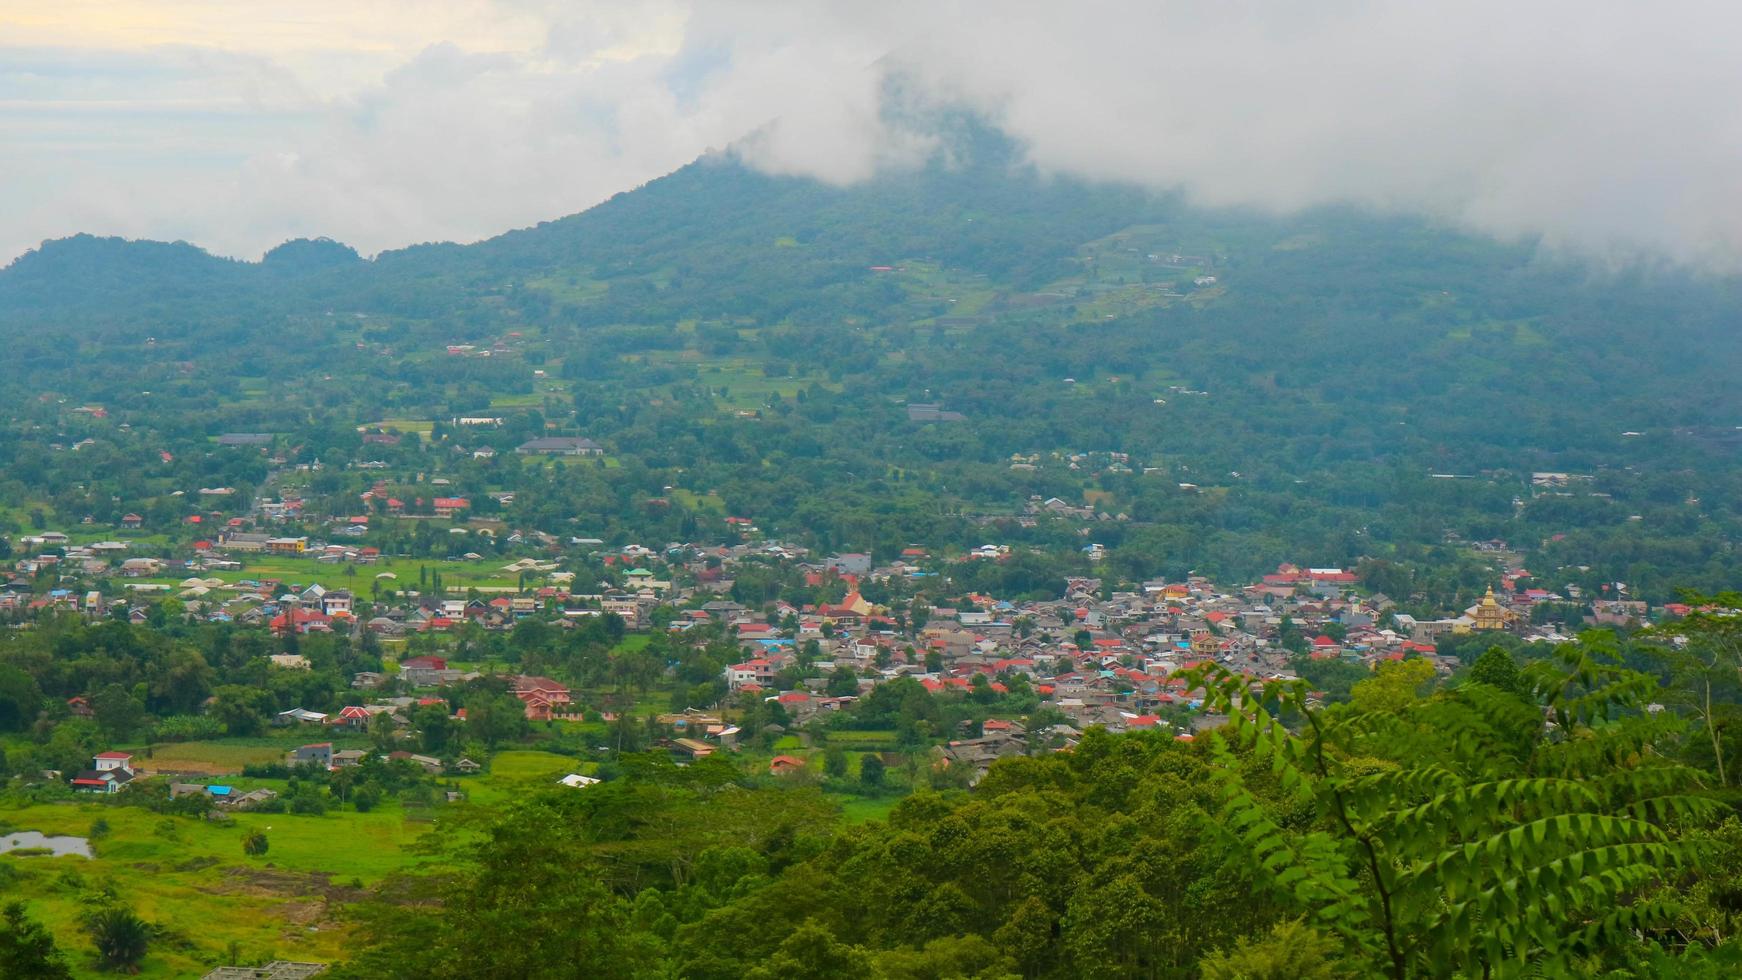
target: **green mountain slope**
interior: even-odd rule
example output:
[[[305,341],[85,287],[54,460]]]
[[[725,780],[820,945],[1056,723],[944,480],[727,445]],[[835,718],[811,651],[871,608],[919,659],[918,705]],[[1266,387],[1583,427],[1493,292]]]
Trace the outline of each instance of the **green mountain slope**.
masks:
[[[74,435],[62,402],[100,401],[131,426],[116,451],[139,454],[230,429],[312,434],[304,449],[347,459],[360,423],[508,411],[515,430],[588,433],[633,466],[608,489],[621,502],[671,484],[718,490],[726,505],[826,547],[890,547],[909,540],[971,541],[1034,495],[1086,502],[1131,520],[1092,529],[1130,574],[1260,568],[1288,557],[1340,562],[1437,546],[1446,533],[1545,546],[1551,563],[1659,582],[1728,569],[1738,510],[1738,283],[1665,270],[1604,271],[1417,221],[1328,208],[1290,217],[1195,209],[1177,198],[1038,175],[995,144],[971,140],[950,161],[844,188],[761,174],[717,154],[585,212],[473,245],[421,245],[362,260],[335,242],[293,242],[256,264],[217,259],[189,246],[78,237],[48,244],[0,272],[0,327],[15,364],[0,386],[17,403],[42,402],[7,437],[16,457],[51,435]],[[640,514],[554,492],[523,495],[519,518],[549,524],[577,517],[628,535],[680,534],[685,514]],[[1527,474],[1542,469],[1593,477],[1569,496],[1536,493]],[[1074,534],[999,528],[1057,550],[1084,542]],[[84,482],[71,467],[47,470],[51,492]],[[494,358],[449,355],[449,344],[496,350]],[[481,487],[513,484],[500,474],[478,474]],[[903,403],[939,404],[942,420]]]

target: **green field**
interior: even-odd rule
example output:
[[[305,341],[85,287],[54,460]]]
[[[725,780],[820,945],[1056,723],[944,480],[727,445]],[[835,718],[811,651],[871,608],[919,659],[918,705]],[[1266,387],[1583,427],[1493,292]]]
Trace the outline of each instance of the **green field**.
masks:
[[[439,572],[448,593],[462,592],[468,588],[514,588],[519,576],[501,569],[513,559],[502,557],[473,561],[384,558],[372,564],[353,565],[318,562],[311,558],[276,556],[244,556],[242,570],[196,572],[186,576],[163,576],[137,579],[132,581],[178,586],[186,577],[217,578],[229,583],[275,579],[287,585],[305,587],[317,583],[328,589],[349,589],[363,596],[369,595],[372,583],[379,582],[381,590],[418,591],[420,570],[427,569],[431,575]]]
[[[872,798],[858,797],[835,797],[841,801],[843,819],[850,824],[859,824],[874,820],[886,820],[891,812],[902,800],[903,796],[893,795]]]
[[[489,806],[506,802],[528,793],[548,789],[558,778],[570,773],[593,774],[597,767],[593,764],[580,762],[570,757],[537,751],[512,751],[499,753],[491,759],[489,772],[476,778],[463,781],[471,806]]]
[[[243,958],[280,957],[329,961],[341,955],[348,929],[338,913],[344,903],[361,897],[361,888],[389,873],[430,859],[410,853],[407,846],[430,829],[428,823],[408,821],[398,804],[386,803],[373,812],[304,816],[239,813],[229,825],[159,815],[143,809],[89,802],[0,808],[0,821],[16,829],[83,836],[98,816],[110,823],[110,835],[94,844],[94,859],[0,856],[8,896],[25,899],[33,916],[47,924],[82,976],[93,972],[79,918],[102,889],[110,887],[165,934],[152,944],[141,977],[193,977],[225,961],[232,942]],[[268,836],[270,851],[258,859],[243,856],[240,842],[247,830],[258,828]]]
[[[441,861],[411,846],[439,826],[424,809],[407,810],[391,799],[368,813],[335,810],[322,816],[234,813],[229,824],[165,816],[141,808],[95,801],[0,806],[0,828],[84,837],[99,816],[110,825],[109,835],[93,843],[94,858],[0,856],[0,893],[27,901],[31,915],[49,926],[81,976],[95,974],[79,918],[101,890],[108,886],[165,934],[151,946],[141,977],[193,977],[225,962],[232,942],[245,962],[269,957],[333,962],[341,956],[350,928],[342,907],[363,897],[363,889],[392,873],[419,866],[438,866]],[[592,765],[537,750],[497,754],[485,775],[456,780],[470,797],[455,812],[500,805],[532,791],[546,789],[563,773],[593,771]],[[151,763],[158,767],[175,751],[197,760],[249,761],[281,758],[282,745],[268,739],[239,739],[161,747]],[[240,841],[250,829],[260,829],[270,841],[269,853],[257,858],[244,856]],[[242,780],[241,786],[285,786],[277,780]],[[452,838],[441,848],[450,853],[460,839]]]

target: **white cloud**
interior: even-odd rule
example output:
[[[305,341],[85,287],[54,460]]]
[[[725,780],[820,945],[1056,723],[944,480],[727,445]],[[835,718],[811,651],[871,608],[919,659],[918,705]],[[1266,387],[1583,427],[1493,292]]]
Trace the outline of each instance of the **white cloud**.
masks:
[[[847,182],[911,161],[931,144],[883,124],[878,103],[885,72],[902,71],[936,98],[959,101],[991,116],[1045,169],[1156,186],[1184,186],[1197,200],[1287,209],[1338,200],[1427,214],[1500,235],[1541,235],[1548,244],[1619,256],[1648,254],[1735,268],[1742,253],[1742,84],[1742,15],[1721,4],[1673,0],[1644,7],[1607,0],[1420,4],[1239,2],[943,2],[825,3],[509,0],[306,0],[290,18],[282,4],[153,0],[130,4],[1,2],[0,100],[0,256],[78,230],[197,240],[225,254],[255,255],[290,235],[330,234],[370,251],[428,239],[470,240],[580,209],[736,140],[743,159],[770,171]]]

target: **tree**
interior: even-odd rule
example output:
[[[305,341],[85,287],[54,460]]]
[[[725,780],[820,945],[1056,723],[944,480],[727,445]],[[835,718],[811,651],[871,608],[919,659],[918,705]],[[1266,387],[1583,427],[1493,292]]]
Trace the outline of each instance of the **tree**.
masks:
[[[1407,660],[1382,662],[1376,670],[1373,678],[1356,683],[1351,689],[1351,699],[1358,708],[1367,711],[1400,711],[1420,698],[1421,688],[1432,680],[1434,674],[1433,665],[1421,657]]]
[[[846,776],[848,769],[848,758],[845,751],[838,746],[829,746],[824,752],[824,770],[827,775],[833,778],[840,778]]]
[[[1528,970],[1547,975],[1578,973],[1584,958],[1635,947],[1637,936],[1667,929],[1680,907],[1661,893],[1671,874],[1694,863],[1686,831],[1716,817],[1719,804],[1699,791],[1699,774],[1648,749],[1674,728],[1674,721],[1641,710],[1659,688],[1653,677],[1621,667],[1613,634],[1592,631],[1526,671],[1536,704],[1474,684],[1417,698],[1412,676],[1398,672],[1380,681],[1382,695],[1324,708],[1308,707],[1304,681],[1267,681],[1251,691],[1246,679],[1216,666],[1188,673],[1188,682],[1205,684],[1207,707],[1229,712],[1232,738],[1217,732],[1207,738],[1224,802],[1218,824],[1245,854],[1244,868],[1319,931],[1333,937],[1362,974],[1508,976]],[[1285,829],[1276,812],[1248,787],[1244,773],[1259,771],[1292,811],[1322,814],[1310,830]],[[1301,737],[1292,736],[1265,706],[1275,704],[1305,720]]]
[[[813,980],[853,980],[872,975],[870,959],[862,948],[841,944],[827,928],[814,922],[807,922],[796,929],[780,944],[773,956],[750,971],[746,976],[752,980],[782,980],[786,978],[803,977]]]
[[[42,694],[35,680],[29,673],[7,664],[0,664],[0,731],[22,731],[35,720],[41,708]]]
[[[1471,682],[1482,683],[1507,692],[1520,693],[1522,681],[1518,666],[1509,653],[1501,647],[1493,646],[1484,652],[1470,668],[1468,678]]]
[[[1078,891],[1069,903],[1062,926],[1062,933],[1075,965],[1075,975],[1096,978],[1142,977],[1152,974],[1150,961],[1157,951],[1152,947],[1164,914],[1161,904],[1143,888],[1141,881],[1134,874],[1125,874]]]
[[[1232,949],[1218,951],[1204,958],[1202,966],[1204,980],[1330,980],[1353,975],[1335,963],[1336,942],[1297,920],[1278,924],[1269,934],[1255,941],[1250,937],[1241,937]]]
[[[252,829],[243,837],[242,844],[245,855],[256,857],[265,855],[269,849],[269,841],[266,835],[259,829]]]
[[[266,711],[270,710],[271,694],[263,689],[238,684],[218,687],[213,694],[214,700],[210,708],[210,715],[220,721],[231,736],[244,736],[257,734],[264,727]]]
[[[860,767],[860,780],[862,785],[870,789],[877,789],[882,787],[885,775],[885,766],[880,756],[874,753],[867,753],[862,757]]]
[[[843,697],[856,696],[859,691],[857,675],[851,667],[843,666],[836,669],[829,677],[826,690],[829,697]]]
[[[63,980],[72,976],[52,936],[45,927],[29,918],[23,902],[11,901],[0,910],[0,977],[31,978],[35,980]]]
[[[349,976],[391,978],[412,976],[444,980],[486,976],[572,978],[604,977],[651,978],[663,976],[655,937],[631,928],[630,907],[604,881],[603,866],[590,855],[584,812],[593,805],[582,794],[566,791],[535,796],[491,829],[477,865],[439,884],[440,915],[409,915],[394,901],[381,901],[361,910],[363,934],[370,942],[349,965]]]
[[[107,904],[89,914],[84,921],[102,967],[119,972],[137,972],[138,965],[146,955],[151,937],[152,928],[130,908],[119,904]]]
[[[492,750],[501,742],[521,738],[527,731],[525,704],[509,692],[485,692],[468,695],[466,702],[468,733],[483,740]]]
[[[454,733],[454,723],[446,706],[441,704],[433,704],[413,709],[411,720],[418,731],[420,742],[425,751],[439,754],[445,752]]]
[[[1654,648],[1669,667],[1674,684],[1672,699],[1701,720],[1719,785],[1726,786],[1730,783],[1725,736],[1742,726],[1742,688],[1742,610],[1742,593],[1729,592],[1712,597],[1685,592],[1682,599],[1694,609],[1685,617],[1648,630],[1644,636],[1670,641]]]
[[[112,683],[99,690],[91,702],[93,716],[105,736],[112,740],[120,740],[131,736],[143,722],[145,714],[144,706],[121,685]]]
[[[397,729],[390,712],[383,711],[375,714],[369,719],[368,730],[372,745],[381,753],[390,752],[397,740]]]

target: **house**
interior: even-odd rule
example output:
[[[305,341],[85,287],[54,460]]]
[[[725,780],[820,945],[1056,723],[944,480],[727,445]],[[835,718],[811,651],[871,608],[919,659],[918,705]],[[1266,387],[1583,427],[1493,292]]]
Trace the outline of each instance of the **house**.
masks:
[[[75,791],[108,795],[122,791],[137,775],[130,766],[131,758],[130,753],[118,752],[105,752],[94,756],[92,769],[80,772],[70,781]]]
[[[306,723],[311,724],[324,724],[328,716],[324,713],[307,710],[297,707],[279,713],[275,716],[274,723],[280,725],[286,725]]]
[[[216,440],[218,445],[228,447],[259,446],[268,446],[273,440],[274,436],[269,433],[225,433],[218,436]]]
[[[572,701],[571,693],[567,687],[547,677],[519,675],[510,679],[511,692],[525,704],[526,719],[537,721],[549,721],[554,713],[564,711]]]
[[[573,788],[583,788],[600,783],[602,780],[597,778],[579,774],[572,773],[558,779],[559,784]]]
[[[218,544],[218,550],[249,553],[264,552],[271,537],[265,534],[237,532],[221,535]]]
[[[679,759],[693,761],[702,759],[707,757],[715,751],[715,747],[697,739],[685,738],[672,739],[671,748],[672,754]]]
[[[351,749],[332,753],[332,767],[341,769],[359,765],[367,753],[362,750]]]
[[[321,742],[298,747],[287,754],[286,763],[290,767],[314,765],[329,769],[333,767],[334,759],[334,751],[332,742]]]
[[[785,775],[801,771],[807,763],[802,759],[787,755],[777,755],[770,761],[769,772],[773,775]]]
[[[431,656],[419,656],[402,661],[400,665],[400,678],[408,685],[415,687],[432,687],[442,683],[447,669],[444,659]]]
[[[432,509],[437,517],[450,518],[460,515],[471,506],[468,499],[461,497],[435,497],[432,501]]]
[[[454,771],[460,774],[470,775],[480,773],[483,769],[482,765],[468,758],[460,758],[453,766]]]
[[[272,630],[281,634],[287,633],[293,629],[298,633],[331,632],[331,618],[318,609],[294,607],[279,613],[270,620],[269,625]]]
[[[725,677],[730,688],[735,690],[748,685],[766,686],[777,674],[778,670],[771,660],[764,658],[757,658],[729,666],[725,670]]]
[[[330,722],[335,725],[346,726],[356,729],[366,729],[373,715],[367,708],[358,705],[349,705],[341,708],[340,712]]]
[[[603,447],[589,438],[583,437],[558,436],[535,438],[524,443],[515,450],[521,454],[532,454],[574,456],[602,456],[604,452]]]
[[[871,555],[861,553],[848,553],[831,556],[825,563],[827,568],[843,576],[862,576],[870,573],[872,565]]]
[[[434,757],[402,751],[396,751],[389,754],[387,758],[391,761],[406,760],[416,765],[431,774],[440,774],[444,768],[440,760]]]
[[[218,803],[242,810],[248,810],[274,799],[278,796],[277,791],[267,788],[260,788],[244,794],[230,796],[228,800],[219,798]]]
[[[143,518],[139,515],[130,513],[122,517],[120,524],[121,528],[127,530],[138,530],[142,528],[143,524]]]
[[[965,416],[958,412],[943,409],[941,405],[936,403],[910,403],[907,407],[908,421],[919,422],[953,422],[965,420]]]

